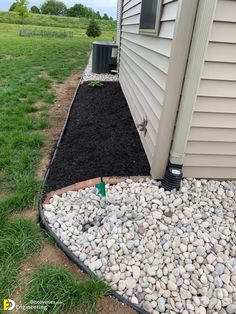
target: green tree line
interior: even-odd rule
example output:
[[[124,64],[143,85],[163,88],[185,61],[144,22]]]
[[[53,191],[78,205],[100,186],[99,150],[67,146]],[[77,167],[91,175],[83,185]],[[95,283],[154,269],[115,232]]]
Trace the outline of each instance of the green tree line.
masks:
[[[82,4],[78,3],[69,8],[61,1],[53,0],[47,0],[39,7],[35,6],[35,5],[31,7],[30,11],[31,13],[42,14],[55,15],[60,16],[79,17],[83,17],[91,19],[113,20],[113,18],[108,16],[106,13],[102,16],[99,11],[96,12],[92,9]],[[17,3],[17,1],[13,3],[9,9],[9,11],[15,11]]]

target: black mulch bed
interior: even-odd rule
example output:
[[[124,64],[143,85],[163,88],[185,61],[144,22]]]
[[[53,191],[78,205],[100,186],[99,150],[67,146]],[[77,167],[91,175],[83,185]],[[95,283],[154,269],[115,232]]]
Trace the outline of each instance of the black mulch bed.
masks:
[[[71,111],[68,123],[61,143],[58,149],[57,155],[52,164],[47,182],[47,191],[55,190],[78,182],[96,177],[149,175],[150,171],[150,167],[126,101],[122,91],[118,82],[105,83],[103,88],[92,88],[86,82],[80,87]]]

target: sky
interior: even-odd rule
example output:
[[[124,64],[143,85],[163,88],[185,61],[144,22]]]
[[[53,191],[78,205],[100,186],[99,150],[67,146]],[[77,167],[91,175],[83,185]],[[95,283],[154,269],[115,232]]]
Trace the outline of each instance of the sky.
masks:
[[[67,7],[71,7],[72,6],[76,3],[81,3],[95,10],[96,11],[100,11],[101,14],[107,13],[110,17],[111,16],[116,19],[116,12],[117,0],[67,0],[59,0],[65,3]],[[14,1],[15,0],[0,0],[0,11],[8,11],[9,8]],[[28,0],[29,4],[29,8],[30,7],[34,5],[39,6],[45,1],[43,0]]]

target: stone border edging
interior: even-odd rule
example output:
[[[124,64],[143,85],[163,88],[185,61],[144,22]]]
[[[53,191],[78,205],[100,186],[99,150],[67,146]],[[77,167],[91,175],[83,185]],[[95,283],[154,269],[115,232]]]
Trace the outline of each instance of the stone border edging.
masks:
[[[114,176],[116,177],[104,177],[100,178],[100,177],[95,178],[77,182],[77,183],[64,187],[54,191],[52,191],[46,194],[46,198],[44,200],[43,204],[49,204],[49,201],[52,196],[55,195],[61,196],[64,193],[71,191],[77,191],[81,189],[83,189],[94,186],[99,183],[101,182],[105,182],[105,184],[109,184],[114,185],[118,183],[128,180],[126,179],[130,179],[135,182],[141,179],[151,178],[151,176],[134,176],[120,177]]]

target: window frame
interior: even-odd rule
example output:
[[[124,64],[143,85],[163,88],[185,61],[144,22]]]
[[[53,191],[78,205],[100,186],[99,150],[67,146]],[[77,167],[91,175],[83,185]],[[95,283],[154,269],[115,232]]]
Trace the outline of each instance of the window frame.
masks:
[[[143,4],[145,3],[145,0],[142,0],[141,3],[140,21],[139,22],[139,34],[144,35],[157,37],[159,33],[160,27],[160,21],[161,17],[162,9],[163,0],[156,0],[158,1],[157,6],[156,18],[155,23],[155,28],[151,29],[142,29],[141,26],[141,20]]]

